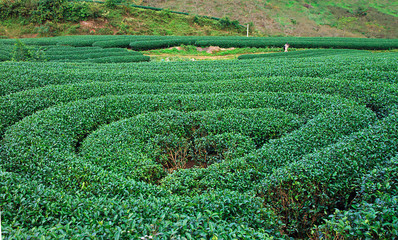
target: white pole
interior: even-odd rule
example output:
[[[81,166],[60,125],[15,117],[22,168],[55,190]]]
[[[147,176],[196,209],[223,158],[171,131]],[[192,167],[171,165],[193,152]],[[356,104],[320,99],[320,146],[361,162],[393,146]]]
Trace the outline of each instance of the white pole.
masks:
[[[247,37],[249,37],[249,24],[247,24]],[[1,240],[1,239],[0,238],[0,240]]]
[[[0,240],[2,240],[2,236],[1,225],[1,213],[2,213],[0,210]]]

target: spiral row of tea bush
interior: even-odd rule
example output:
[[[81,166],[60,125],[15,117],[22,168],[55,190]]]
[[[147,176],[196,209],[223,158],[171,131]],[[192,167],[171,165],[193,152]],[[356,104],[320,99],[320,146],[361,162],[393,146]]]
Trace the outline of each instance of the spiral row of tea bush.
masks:
[[[328,58],[288,59],[290,60],[274,59],[265,61],[261,60],[222,62],[215,64],[211,62],[199,62],[195,64],[176,62],[161,64],[141,64],[132,68],[125,64],[106,65],[87,64],[83,66],[76,66],[68,64],[34,63],[35,68],[31,63],[6,63],[2,65],[3,71],[0,72],[0,95],[4,95],[9,93],[41,87],[48,85],[58,85],[99,81],[147,82],[178,83],[227,80],[238,79],[247,79],[257,77],[283,76],[288,77],[319,77],[325,79],[341,79],[352,78],[352,80],[396,83],[398,79],[395,73],[397,66],[395,54],[378,54],[376,58],[371,55],[358,53],[357,55]]]
[[[215,237],[222,239],[256,239],[302,237],[312,234],[353,237],[395,237],[395,190],[397,172],[394,164],[398,150],[398,94],[397,83],[398,57],[396,53],[366,53],[353,51],[350,55],[327,55],[316,57],[257,59],[241,61],[100,64],[62,63],[0,63],[0,128],[1,140],[0,180],[3,235],[7,238],[95,238],[99,239],[156,237],[160,239],[209,239]],[[373,226],[355,219],[357,213],[377,211]],[[365,226],[376,229],[367,235],[356,235],[356,229]],[[371,185],[370,178],[378,179],[381,185]],[[384,213],[377,204],[381,201],[385,202]],[[349,218],[341,227],[339,220]],[[381,171],[389,173],[380,179]]]

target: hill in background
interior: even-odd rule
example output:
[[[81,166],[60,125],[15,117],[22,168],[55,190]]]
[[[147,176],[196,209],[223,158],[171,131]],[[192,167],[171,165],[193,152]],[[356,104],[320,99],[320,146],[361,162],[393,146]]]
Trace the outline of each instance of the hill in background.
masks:
[[[184,13],[174,13],[167,9],[159,11],[139,6],[130,6],[134,3],[133,1],[123,2],[111,0],[102,2],[70,1],[66,0],[0,0],[0,38],[23,37],[47,37],[69,35],[181,35],[185,36],[196,35],[216,36],[237,35],[244,35],[246,31],[245,27],[239,26],[239,22],[226,19],[221,19],[191,15]]]
[[[0,0],[0,37],[26,37],[72,35],[204,35],[210,36],[229,35],[246,35],[246,28],[238,24],[250,24],[251,36],[348,37],[393,38],[398,38],[398,4],[388,0],[355,0],[347,2],[339,0],[333,1],[301,0],[296,1],[284,0],[279,1],[273,0],[221,0],[215,1],[193,0],[100,0],[95,2],[58,0]]]
[[[307,0],[233,0],[203,1],[205,0],[143,0],[141,4],[201,15],[210,15],[216,17],[227,17],[237,20],[243,24],[252,22],[257,30],[266,35],[275,36],[311,36],[354,37],[398,38],[398,2],[387,0],[372,0],[368,1],[360,0],[343,1],[341,0],[329,1]]]

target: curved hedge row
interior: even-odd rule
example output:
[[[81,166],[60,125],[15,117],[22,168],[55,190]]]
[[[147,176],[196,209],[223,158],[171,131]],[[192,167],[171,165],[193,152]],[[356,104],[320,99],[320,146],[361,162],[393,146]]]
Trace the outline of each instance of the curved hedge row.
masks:
[[[89,60],[90,62],[99,63],[120,63],[139,62],[149,62],[151,57],[137,54],[130,54],[132,55],[113,56],[106,57],[102,57],[94,58]]]
[[[299,117],[279,110],[271,109],[228,109],[214,111],[187,113],[173,111],[169,112],[159,112],[141,115],[119,122],[110,125],[90,135],[81,146],[81,155],[94,164],[102,167],[107,170],[118,172],[127,178],[146,181],[154,183],[166,175],[167,169],[182,168],[189,164],[204,166],[223,161],[225,157],[237,157],[254,150],[256,146],[261,146],[271,138],[277,138],[289,131],[299,127],[302,123]],[[218,141],[220,137],[225,141]]]
[[[47,56],[50,55],[66,55],[83,54],[90,53],[103,52],[107,52],[102,49],[103,48],[95,47],[79,47],[81,48],[66,46],[55,46],[57,47],[53,47],[46,49],[45,53]],[[120,52],[127,51],[124,49],[114,49],[115,52],[119,51]]]
[[[85,99],[107,95],[124,94],[165,94],[169,93],[188,94],[197,94],[231,92],[302,92],[335,95],[354,100],[368,106],[372,106],[372,110],[381,115],[388,111],[389,105],[398,104],[398,98],[396,95],[396,86],[385,83],[363,82],[359,81],[354,83],[352,81],[336,80],[327,80],[315,78],[270,77],[272,78],[258,78],[246,80],[239,80],[219,81],[215,86],[213,82],[187,83],[168,83],[160,85],[156,83],[112,82],[100,82],[66,85],[61,85],[49,86],[16,93],[0,97],[0,114],[2,117],[0,120],[0,137],[6,128],[25,117],[30,115],[37,111],[62,103],[66,103],[74,100]]]
[[[299,107],[303,109],[304,103],[308,103],[308,98],[299,98],[287,95],[284,102],[281,94],[271,94],[267,102],[265,97],[269,94],[255,95],[242,94],[235,97],[230,95],[211,96],[141,96],[107,97],[85,101],[76,102],[45,110],[26,118],[19,123],[9,128],[3,140],[4,145],[5,159],[2,163],[2,168],[7,171],[23,173],[25,177],[43,184],[48,188],[62,189],[66,194],[72,194],[77,191],[84,195],[92,196],[104,194],[116,196],[130,196],[131,191],[135,191],[137,182],[123,178],[119,173],[113,173],[101,169],[76,156],[75,149],[80,139],[99,125],[137,113],[164,109],[168,109],[172,106],[181,110],[215,109],[236,106],[244,107],[248,106],[275,105],[283,106],[288,103],[288,98],[291,105]],[[329,104],[335,102],[330,98],[326,98],[323,104]],[[51,225],[55,223],[51,222],[40,222],[41,226]],[[21,223],[25,227],[31,226],[29,222]],[[314,100],[324,98],[320,96],[314,96]],[[273,225],[272,229],[279,229],[279,225]],[[37,140],[33,143],[28,140],[33,138]],[[44,122],[51,121],[51,126]],[[307,105],[315,107],[316,103]],[[128,185],[130,190],[124,190]],[[240,199],[246,199],[241,194]],[[94,219],[98,218],[89,213]],[[166,223],[162,222],[163,229]],[[248,210],[242,209],[246,214]],[[248,226],[248,222],[242,226]],[[27,136],[22,138],[17,136]],[[74,229],[76,224],[72,224]],[[138,232],[143,234],[142,230]]]
[[[181,44],[188,45],[192,45],[204,47],[210,46],[229,47],[256,47],[260,48],[271,47],[278,47],[282,48],[284,44],[289,43],[291,47],[298,48],[325,48],[348,49],[381,50],[398,49],[398,39],[377,39],[355,38],[330,38],[316,37],[312,38],[304,37],[252,37],[250,38],[237,36],[223,37],[189,36],[117,36],[111,35],[97,36],[93,36],[75,36],[48,38],[23,39],[22,42],[27,45],[45,46],[58,45],[65,45],[77,47],[101,47],[105,48],[114,47],[121,47],[125,48],[130,46],[134,49],[140,50],[143,49],[152,49],[176,46]],[[16,39],[0,39],[0,44],[9,45],[15,45]]]
[[[300,159],[286,166],[276,169],[272,173],[265,177],[262,183],[262,189],[260,193],[273,208],[285,218],[292,225],[290,231],[295,232],[299,232],[301,228],[311,228],[315,221],[311,220],[311,216],[315,216],[319,217],[336,208],[345,208],[351,203],[353,192],[354,182],[362,178],[364,172],[369,171],[378,164],[380,164],[380,159],[390,159],[395,155],[398,150],[398,142],[396,136],[398,135],[397,114],[394,113],[378,123],[368,128],[353,134],[315,153],[304,156]],[[296,201],[289,202],[288,199],[295,199]],[[309,219],[303,223],[302,218]],[[289,210],[289,216],[285,213]]]
[[[46,57],[49,61],[58,60],[71,60],[69,61],[78,60],[95,59],[107,57],[128,56],[132,56],[136,57],[138,56],[142,56],[142,54],[137,52],[118,51],[114,52],[110,51],[109,52],[105,51],[104,52],[100,51],[101,52],[93,53],[92,52],[77,54],[56,55],[46,56]]]
[[[395,237],[395,184],[396,169],[394,163],[398,144],[397,117],[398,95],[395,75],[398,66],[396,53],[361,53],[353,50],[352,54],[316,57],[261,59],[241,61],[144,63],[135,64],[55,63],[0,63],[0,139],[0,204],[3,214],[2,230],[6,238],[86,238],[107,239],[111,238],[208,239],[281,239],[328,236],[333,237]],[[60,46],[66,52],[71,47]],[[361,213],[366,216],[362,222]],[[106,36],[97,39],[107,40]]]
[[[298,58],[317,57],[321,57],[337,55],[352,54],[358,54],[360,50],[354,50],[332,49],[320,49],[318,50],[305,50],[301,51],[285,52],[280,53],[258,54],[247,54],[241,55],[237,58],[240,60],[258,58],[268,58],[266,59],[275,58]],[[362,51],[361,52],[361,53],[365,54],[368,52]]]
[[[61,45],[73,46],[78,47],[83,47],[85,45],[89,47],[95,46],[93,47],[102,47],[106,48],[111,47],[108,45],[113,45],[115,42],[116,47],[128,47],[128,45],[118,45],[127,41],[129,43],[135,41],[152,40],[156,40],[166,38],[163,36],[137,36],[131,35],[133,36],[125,35],[94,35],[92,36],[82,36],[60,37],[57,41],[56,39],[56,44]]]
[[[7,155],[3,166],[7,170],[26,174],[34,178],[44,178],[49,180],[49,176],[34,173],[43,171],[40,166],[50,155],[63,159],[75,154],[76,144],[88,133],[105,123],[147,112],[171,109],[190,111],[220,109],[228,107],[243,108],[254,108],[264,106],[286,109],[293,113],[302,115],[306,112],[307,118],[316,113],[317,109],[327,108],[332,105],[345,100],[326,96],[302,94],[262,93],[241,93],[243,94],[195,95],[180,96],[176,95],[140,95],[105,97],[74,102],[56,107],[47,109],[25,118],[16,124],[8,128],[3,139]],[[37,154],[44,154],[41,163],[36,162]],[[36,138],[36,142],[30,142],[29,138]],[[65,180],[61,185],[68,184]],[[27,137],[22,138],[18,137],[23,135]],[[55,164],[56,168],[62,167]],[[70,184],[70,190],[74,189]],[[67,164],[66,160],[63,164]]]
[[[229,94],[218,98],[210,97],[194,96],[184,98],[180,96],[132,96],[95,99],[81,102],[73,102],[67,105],[63,105],[43,111],[26,118],[9,129],[3,139],[5,154],[5,160],[2,165],[5,170],[21,174],[30,179],[38,181],[49,187],[57,189],[64,189],[69,195],[77,191],[84,195],[107,194],[110,198],[114,194],[122,196],[131,192],[123,193],[123,189],[128,185],[135,183],[121,177],[120,173],[105,171],[76,156],[75,151],[81,138],[101,124],[119,119],[136,113],[149,111],[173,108],[185,110],[215,109],[236,106],[246,107],[255,106],[268,106],[272,103],[280,108],[289,103],[291,107],[284,107],[294,112],[307,112],[309,106],[320,109],[341,100],[337,99],[333,101],[332,98],[325,98],[324,103],[318,101],[324,97],[314,96],[315,101],[311,103],[307,95],[300,96],[286,95],[284,100],[280,94],[271,94],[268,101],[265,101],[268,94],[254,94],[250,95],[244,94],[234,97]],[[112,183],[112,191],[109,190],[109,183]],[[280,228],[275,226],[273,232]],[[34,143],[28,139],[36,139]]]
[[[56,43],[58,39],[56,36],[55,38],[49,37],[45,37],[43,38],[28,38],[22,39],[22,42],[26,45],[48,46],[52,45],[56,45]],[[15,45],[13,44],[17,43],[17,39],[0,39],[0,44],[11,45]]]
[[[351,38],[353,39],[345,38],[311,38],[289,37],[283,38],[261,38],[239,39],[232,39],[224,38],[204,40],[199,40],[194,44],[198,46],[209,46],[232,47],[255,47],[259,48],[270,47],[283,47],[285,43],[289,43],[291,47],[298,48],[332,48],[355,49],[373,50],[396,49],[398,46],[398,40],[394,39],[367,39]]]
[[[282,59],[249,61],[237,62],[222,62],[215,65],[211,62],[181,63],[168,63],[156,65],[143,63],[134,66],[134,70],[123,65],[111,65],[105,66],[87,65],[76,67],[69,64],[55,64],[44,63],[32,69],[32,63],[6,63],[0,71],[0,95],[55,84],[65,84],[80,83],[96,81],[153,82],[188,82],[215,81],[235,79],[244,79],[256,77],[284,76],[291,77],[297,76],[308,77],[333,78],[335,74],[342,74],[354,71],[358,71],[357,77],[364,81],[383,81],[394,82],[394,76],[393,71],[398,67],[397,58],[392,54],[377,54],[364,56],[335,56],[327,58],[320,58],[290,59],[286,61]],[[386,79],[377,77],[378,74],[389,74]],[[342,79],[346,78],[343,74]]]
[[[129,55],[142,55],[141,53],[133,51],[128,51],[124,48],[120,48],[120,46],[107,46],[107,50],[101,47],[91,46],[94,44],[85,44],[86,41],[92,41],[90,40],[84,40],[80,37],[75,39],[71,38],[63,41],[62,38],[57,40],[50,39],[45,42],[51,42],[43,50],[43,59],[46,61],[65,61],[82,62],[83,60],[100,58],[107,57],[111,57],[113,58],[103,59],[94,62],[102,63],[103,62],[128,62],[149,61],[148,57],[132,57]],[[11,56],[15,49],[10,47],[1,48],[0,46],[0,61],[11,60]],[[25,39],[23,42],[29,45],[29,43],[33,45],[36,43],[35,41],[29,41]],[[128,38],[124,37],[123,39],[129,39],[126,46],[127,48],[132,38]],[[123,58],[116,58],[112,56],[130,56]],[[57,45],[55,44],[68,44],[67,46]],[[146,38],[141,38],[135,37],[138,39],[144,39]],[[36,44],[34,48],[39,48]],[[3,45],[7,47],[12,45]],[[41,43],[39,40],[37,44]],[[77,45],[73,43],[78,42]],[[112,44],[115,41],[111,41]]]
[[[330,219],[320,226],[318,232],[321,232],[326,238],[341,237],[348,238],[353,237],[357,237],[377,239],[391,239],[397,236],[397,229],[398,201],[397,197],[398,191],[397,185],[398,181],[398,159],[396,157],[382,163],[381,165],[376,167],[367,174],[357,181],[357,194],[355,198],[353,206],[344,211],[336,210]]]
[[[13,196],[7,194],[4,200],[8,203],[3,210],[3,219],[13,218],[15,225],[22,223],[17,229],[13,224],[2,226],[3,235],[12,238],[33,238],[38,236],[56,239],[69,238],[73,239],[90,238],[106,239],[110,236],[117,238],[137,238],[158,234],[163,239],[168,239],[176,237],[197,238],[211,238],[218,237],[227,239],[236,238],[247,238],[272,239],[269,235],[280,234],[267,231],[256,231],[256,227],[261,225],[269,229],[276,227],[278,222],[272,212],[263,209],[260,200],[250,197],[245,197],[230,191],[220,191],[202,195],[192,198],[169,195],[158,188],[137,183],[129,188],[130,194],[122,200],[115,198],[104,198],[99,201],[69,195],[59,190],[54,190],[34,181],[25,182],[25,178],[12,173],[1,172],[0,189],[4,192],[12,191]],[[56,211],[62,211],[64,220],[53,222],[54,220],[47,217],[52,215]],[[220,214],[216,209],[223,208],[225,213]],[[242,223],[236,224],[234,219],[242,219]],[[24,228],[26,218],[32,219]],[[23,208],[25,210],[17,214],[19,208]],[[229,213],[234,213],[233,219]],[[110,191],[113,186],[109,186]]]
[[[165,40],[161,40],[143,41],[139,41],[131,42],[129,46],[133,49],[136,50],[148,50],[161,48],[165,48],[182,45],[193,45],[195,44],[195,40],[190,38],[179,38],[181,39],[176,38],[178,39]]]
[[[130,39],[119,39],[121,40],[116,40],[106,41],[108,40],[102,41],[98,41],[93,43],[92,45],[93,47],[110,48],[127,48],[129,47],[132,40]]]
[[[0,53],[0,61],[6,61],[11,60],[11,58],[9,54],[4,54]]]
[[[319,114],[310,120],[304,125],[298,129],[278,139],[272,140],[265,144],[253,155],[234,160],[232,163],[221,164],[207,169],[202,169],[195,171],[180,172],[165,178],[163,184],[173,192],[182,194],[188,189],[192,192],[202,192],[210,187],[225,188],[241,191],[259,188],[255,184],[261,180],[264,174],[271,172],[276,168],[281,167],[296,160],[306,154],[316,151],[337,141],[341,137],[364,127],[368,124],[375,121],[375,116],[369,110],[355,106],[341,104],[339,105],[333,105],[335,109],[330,109]],[[235,173],[234,165],[239,165],[239,168],[248,169],[252,169],[252,171],[246,171],[242,173]],[[228,174],[234,181],[225,182],[219,180]],[[328,116],[339,116],[332,118]]]

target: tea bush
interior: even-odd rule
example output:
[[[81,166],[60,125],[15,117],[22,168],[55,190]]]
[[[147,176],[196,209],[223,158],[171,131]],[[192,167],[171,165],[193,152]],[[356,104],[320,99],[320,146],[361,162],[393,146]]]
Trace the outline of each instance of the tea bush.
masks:
[[[398,68],[397,53],[376,53],[360,51],[320,50],[294,52],[288,57],[259,58],[242,61],[151,62],[98,64],[93,61],[113,61],[146,56],[118,47],[129,42],[174,41],[182,37],[114,36],[80,36],[22,40],[30,49],[44,48],[48,62],[0,62],[0,206],[2,213],[2,232],[6,239],[30,238],[73,239],[145,238],[170,239],[260,239],[323,238],[396,238],[396,200],[397,114],[398,98],[396,77]],[[8,56],[16,40],[0,40],[0,53]],[[189,38],[183,41],[221,41],[225,38]],[[332,39],[295,39],[311,44]],[[364,40],[363,44],[376,45],[377,40]],[[351,39],[334,39],[334,45]],[[275,38],[275,43],[284,42],[287,38]],[[381,40],[377,44],[387,46],[388,40]],[[239,36],[227,41],[239,41]],[[252,39],[253,43],[262,39]]]
[[[319,227],[316,234],[323,234],[326,238],[339,237],[349,238],[353,237],[386,239],[397,237],[397,225],[398,221],[397,217],[397,186],[398,176],[397,159],[396,157],[386,161],[372,170],[357,181],[358,183],[356,187],[357,194],[353,204],[348,210],[336,210],[325,223]]]

